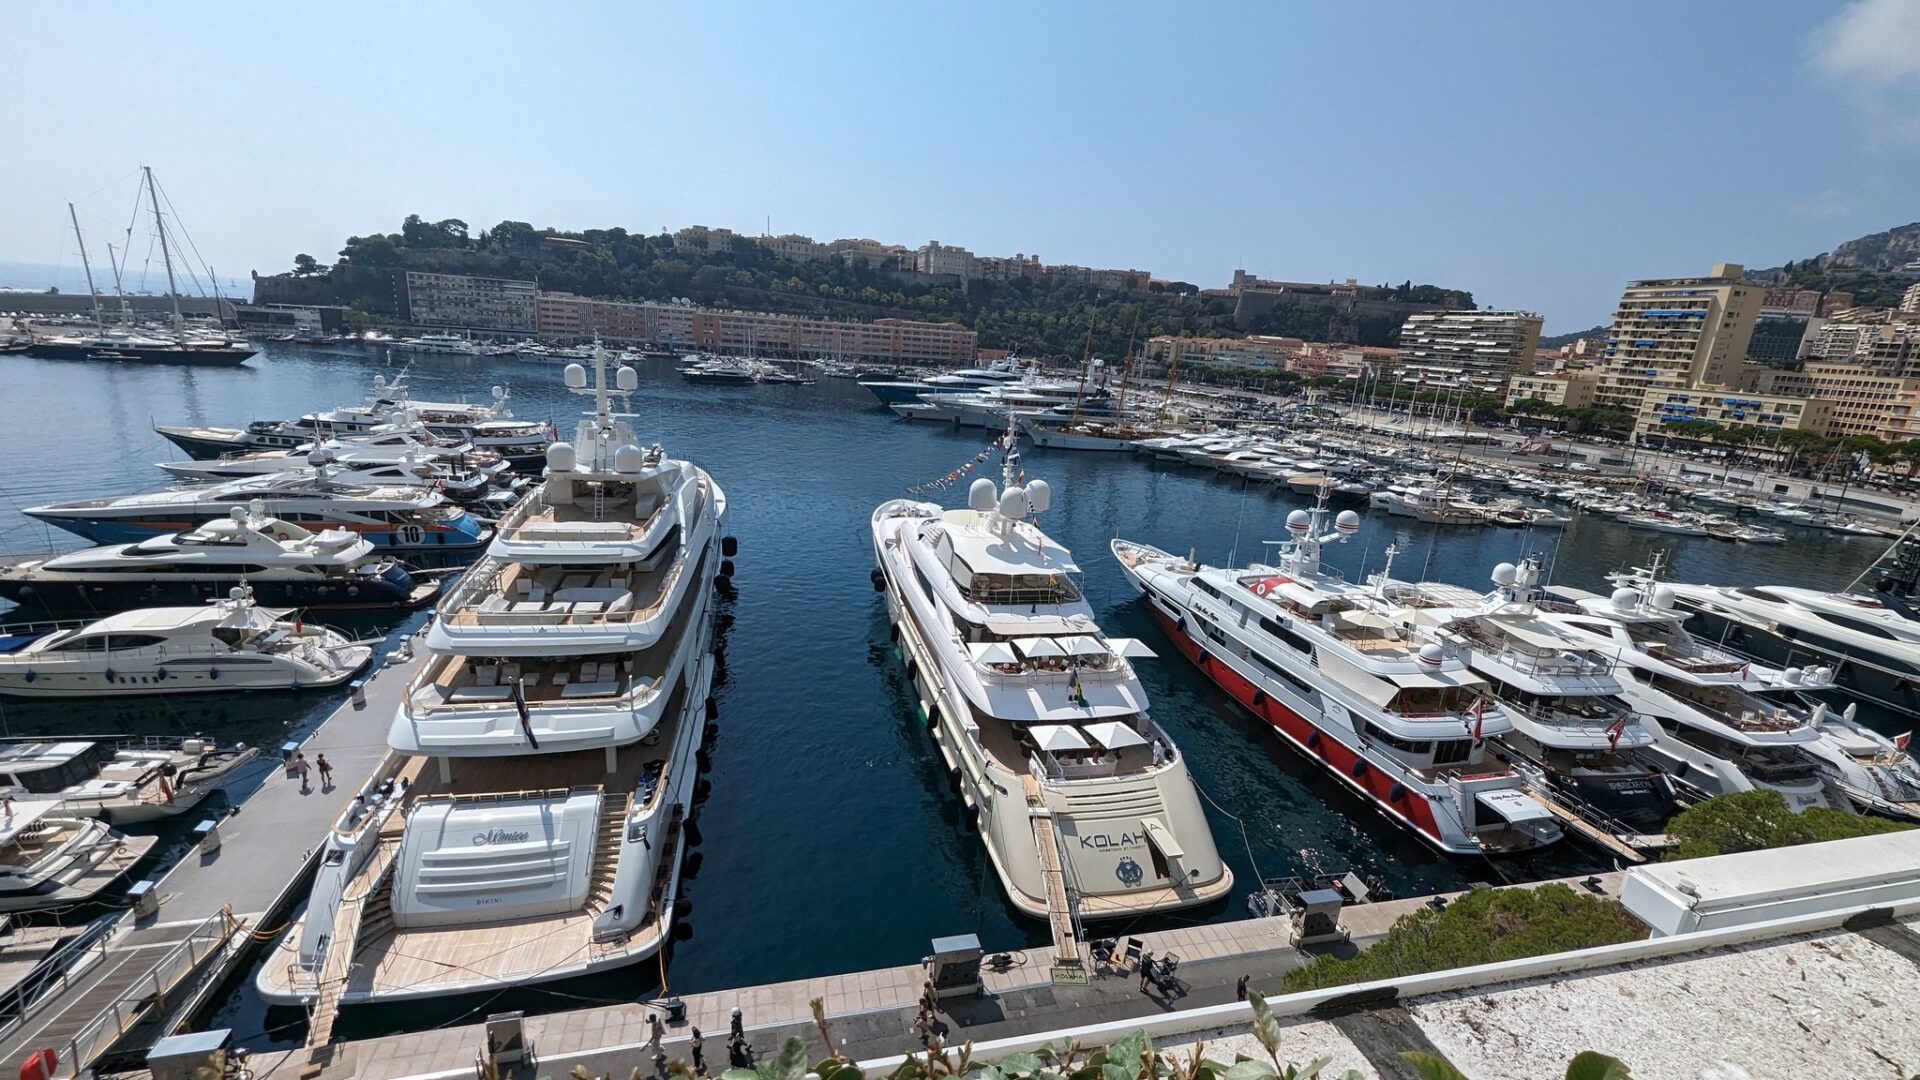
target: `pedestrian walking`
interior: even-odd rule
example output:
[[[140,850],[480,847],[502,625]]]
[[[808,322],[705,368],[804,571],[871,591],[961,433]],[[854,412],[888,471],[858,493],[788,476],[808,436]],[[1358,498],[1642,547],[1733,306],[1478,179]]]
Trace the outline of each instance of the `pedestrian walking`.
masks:
[[[1140,980],[1139,988],[1143,993],[1148,990],[1154,962],[1151,950],[1143,952],[1138,965]]]
[[[704,1056],[704,1040],[700,1029],[694,1027],[691,1032],[690,1053],[695,1075],[703,1077],[707,1075],[707,1067]]]
[[[731,1010],[730,1019],[730,1034],[732,1038],[744,1040],[744,1025],[742,1009],[735,1007]]]
[[[752,1061],[745,1038],[740,1035],[731,1035],[728,1042],[728,1050],[730,1068],[751,1068]]]
[[[1240,1001],[1244,1001],[1248,1000],[1249,992],[1249,985],[1250,977],[1246,975],[1242,975],[1238,980],[1236,987],[1236,1000]]]
[[[658,1013],[651,1013],[648,1018],[650,1033],[650,1044],[657,1050],[661,1047],[664,1032],[663,1023]]]
[[[305,794],[309,789],[309,779],[310,765],[302,752],[296,752],[292,761],[291,768],[294,774],[300,780],[301,790]]]
[[[917,1015],[914,1025],[915,1033],[923,1046],[930,1045],[932,1035],[931,1022],[927,1010],[923,1007]]]
[[[316,758],[316,765],[320,778],[323,791],[331,791],[333,787],[332,775],[334,769],[323,753],[319,753]]]

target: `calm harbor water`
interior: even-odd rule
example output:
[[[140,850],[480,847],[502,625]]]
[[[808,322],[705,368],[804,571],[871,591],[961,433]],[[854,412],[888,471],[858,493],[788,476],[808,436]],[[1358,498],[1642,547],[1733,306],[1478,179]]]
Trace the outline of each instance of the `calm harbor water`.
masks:
[[[638,433],[706,466],[726,489],[740,549],[708,803],[701,809],[702,863],[690,888],[692,937],[675,945],[666,973],[678,993],[914,962],[935,935],[976,932],[991,951],[1042,943],[1045,930],[1008,907],[978,841],[965,831],[889,645],[883,603],[871,589],[868,516],[876,504],[955,469],[987,446],[989,434],[899,422],[853,382],[737,388],[686,385],[665,361],[649,361],[632,404]],[[1184,749],[1239,887],[1228,904],[1183,918],[1238,919],[1258,878],[1320,868],[1378,875],[1403,894],[1586,870],[1604,860],[1570,843],[1527,860],[1460,862],[1436,855],[1359,804],[1238,710],[1170,649],[1127,588],[1105,545],[1118,534],[1217,562],[1255,558],[1302,497],[1202,471],[1126,456],[1028,451],[1023,465],[1057,492],[1041,526],[1074,551],[1105,630],[1158,646],[1167,658],[1138,662],[1157,716]],[[152,423],[238,424],[361,400],[375,375],[409,369],[416,398],[484,400],[490,384],[509,385],[516,415],[572,425],[579,401],[561,392],[559,367],[493,359],[389,356],[382,351],[271,346],[242,370],[167,369],[0,357],[0,551],[79,546],[77,539],[24,518],[20,508],[49,500],[125,493],[163,485],[154,463],[184,456],[150,430]],[[1443,579],[1482,589],[1495,562],[1546,553],[1555,581],[1603,590],[1603,575],[1669,550],[1673,576],[1692,581],[1843,586],[1882,550],[1884,541],[1797,530],[1791,543],[1765,549],[1645,533],[1584,516],[1560,534],[1438,528],[1375,515],[1328,559],[1351,578],[1379,568],[1384,547],[1399,544],[1396,576]],[[201,732],[270,745],[331,709],[338,697],[250,697],[54,708],[0,700],[0,717],[10,732]],[[585,983],[370,1018],[348,1012],[340,1031],[350,1037],[452,1021],[481,1008],[552,1009],[652,995],[658,977],[652,964]],[[244,1037],[290,1020],[235,991],[220,1019]],[[931,496],[953,505],[965,497],[961,485]]]

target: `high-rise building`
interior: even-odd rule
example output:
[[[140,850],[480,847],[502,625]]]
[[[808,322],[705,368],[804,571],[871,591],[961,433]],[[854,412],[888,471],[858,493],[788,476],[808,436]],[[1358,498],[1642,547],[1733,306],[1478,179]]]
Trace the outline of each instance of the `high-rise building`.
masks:
[[[1401,327],[1397,376],[1403,381],[1420,381],[1447,387],[1466,387],[1495,392],[1503,391],[1511,377],[1532,370],[1542,327],[1542,317],[1531,313],[1464,310],[1427,312],[1409,315]]]
[[[536,329],[536,283],[532,281],[408,271],[405,275],[408,320],[415,325],[466,329],[513,334],[532,334]]]
[[[1905,290],[1898,309],[1903,313],[1909,313],[1920,314],[1920,282],[1916,282]]]
[[[1743,267],[1737,264],[1715,264],[1705,277],[1642,280],[1629,283],[1618,304],[1603,352],[1595,403],[1636,412],[1640,417],[1636,432],[1654,429],[1664,422],[1657,411],[1642,405],[1681,391],[1730,385],[1738,379],[1765,291],[1742,280]]]

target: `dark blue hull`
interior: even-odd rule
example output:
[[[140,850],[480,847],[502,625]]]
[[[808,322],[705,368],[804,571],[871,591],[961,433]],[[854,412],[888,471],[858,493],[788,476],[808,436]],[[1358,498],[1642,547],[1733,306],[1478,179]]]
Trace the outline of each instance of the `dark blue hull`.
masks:
[[[0,579],[0,596],[31,609],[57,614],[91,615],[149,607],[192,606],[227,597],[231,590],[244,584],[252,587],[255,601],[262,606],[328,610],[413,608],[430,601],[437,592],[417,588],[411,577],[402,573],[396,581],[389,575],[352,580],[280,581],[209,577],[175,581],[103,581],[98,578]]]

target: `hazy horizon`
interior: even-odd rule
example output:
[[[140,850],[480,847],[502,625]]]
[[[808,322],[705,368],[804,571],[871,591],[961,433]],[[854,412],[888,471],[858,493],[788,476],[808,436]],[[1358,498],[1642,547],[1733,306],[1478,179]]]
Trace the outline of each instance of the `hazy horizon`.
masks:
[[[1100,8],[999,4],[958,8],[582,5],[527,19],[524,6],[339,6],[313,10],[207,3],[190,19],[173,10],[126,8],[76,34],[71,6],[17,2],[0,15],[10,61],[0,72],[0,115],[34,152],[13,170],[0,226],[0,261],[78,268],[65,202],[75,201],[98,275],[112,241],[155,286],[151,239],[134,209],[138,163],[151,164],[199,252],[226,280],[285,270],[301,251],[331,263],[347,235],[396,231],[405,214],[466,220],[475,231],[507,218],[568,230],[615,227],[648,233],[694,224],[919,245],[932,238],[986,255],[1038,254],[1046,262],[1134,268],[1207,287],[1226,284],[1236,266],[1272,279],[1428,283],[1471,290],[1480,304],[1541,311],[1552,334],[1602,323],[1628,279],[1704,272],[1715,261],[1767,267],[1920,218],[1920,6],[1903,1],[1643,3],[1597,8],[1524,4]]]

